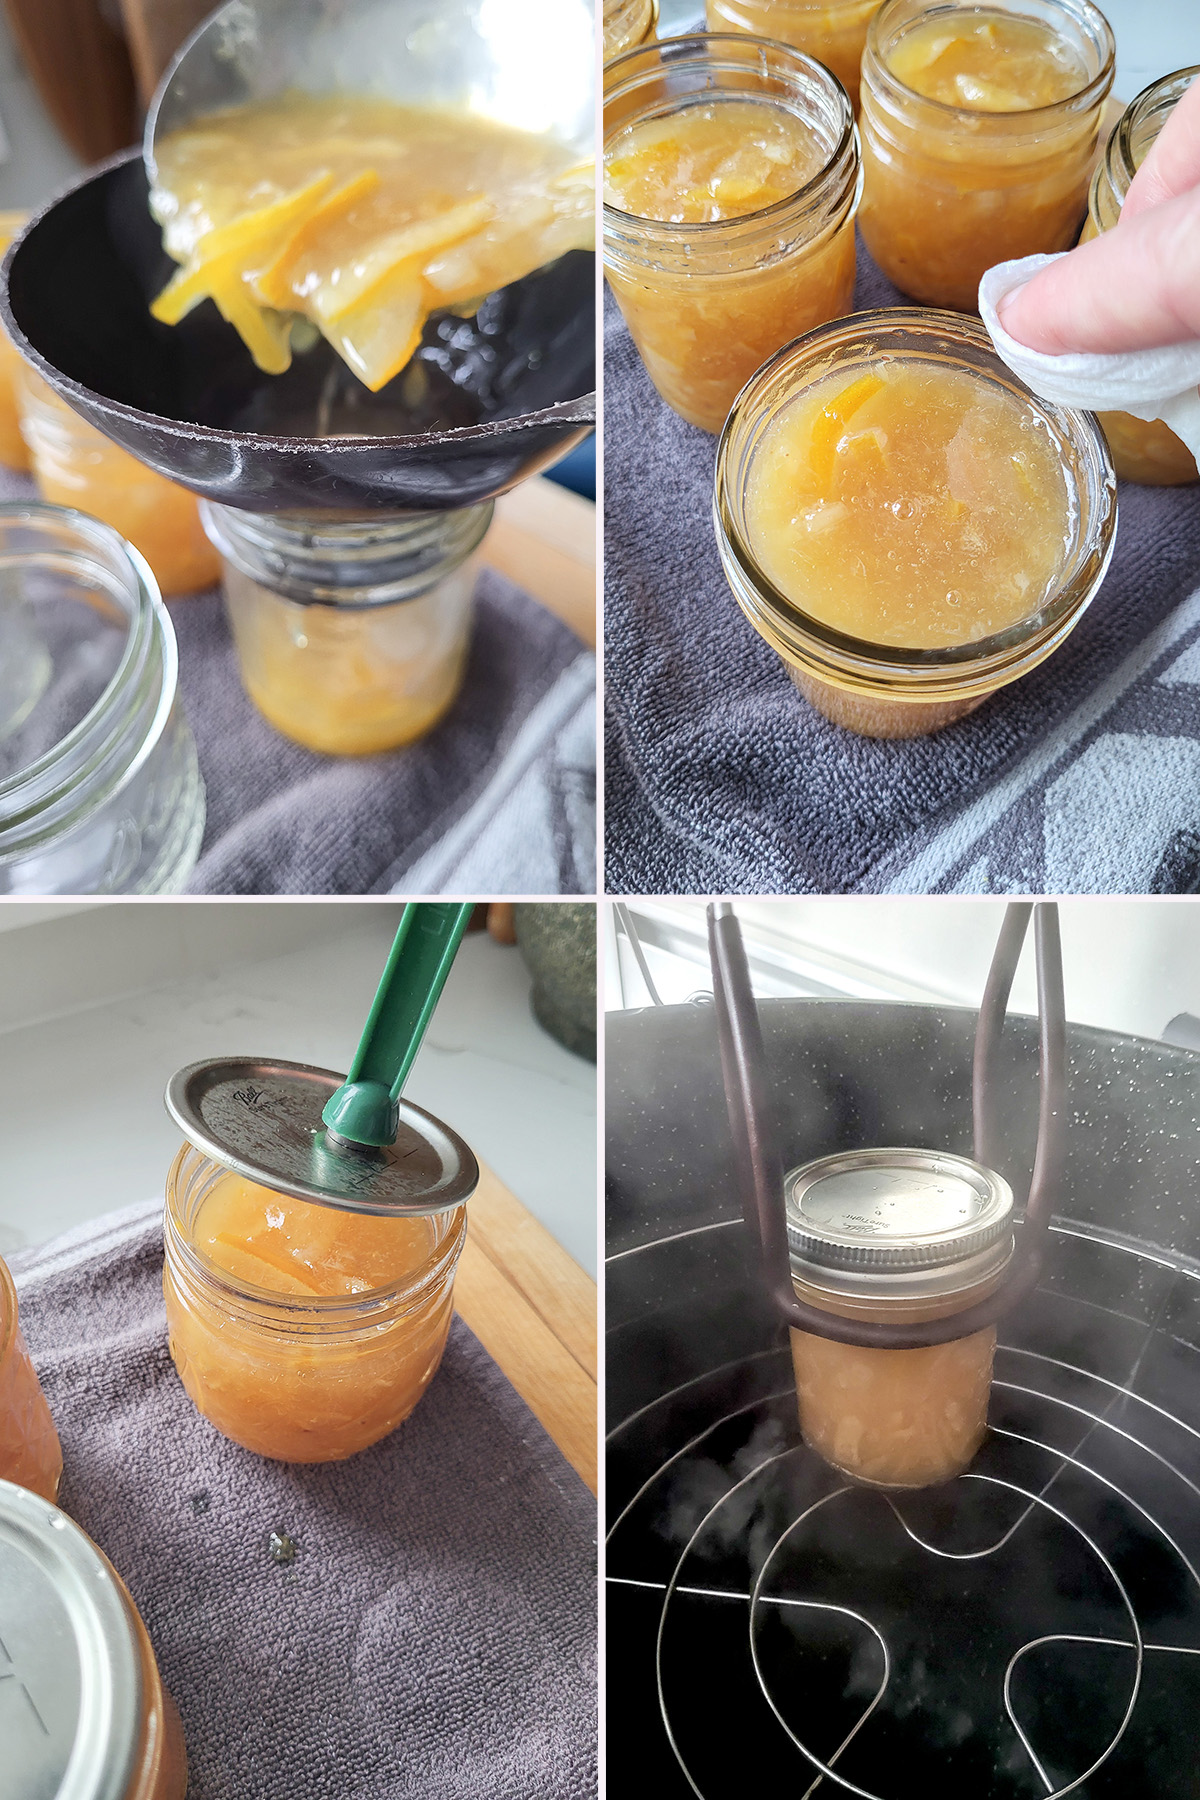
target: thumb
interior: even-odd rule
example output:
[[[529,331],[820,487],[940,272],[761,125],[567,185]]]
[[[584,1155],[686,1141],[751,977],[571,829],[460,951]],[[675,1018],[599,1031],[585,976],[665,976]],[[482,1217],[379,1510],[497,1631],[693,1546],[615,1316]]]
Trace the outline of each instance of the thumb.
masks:
[[[1044,268],[1002,302],[996,311],[1005,330],[1021,345],[1050,355],[1074,352],[1115,353],[1180,343],[1200,338],[1200,187],[1137,214]]]

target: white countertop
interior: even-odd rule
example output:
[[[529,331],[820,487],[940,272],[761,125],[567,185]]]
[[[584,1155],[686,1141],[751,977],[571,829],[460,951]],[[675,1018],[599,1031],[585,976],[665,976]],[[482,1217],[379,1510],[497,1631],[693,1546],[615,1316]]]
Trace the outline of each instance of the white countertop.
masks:
[[[0,1252],[44,1241],[78,1222],[160,1192],[180,1136],[162,1106],[163,1088],[176,1067],[218,1054],[264,1054],[344,1070],[353,1052],[395,929],[400,907],[390,902],[172,902],[0,908],[0,1110],[5,1138],[0,1178]],[[404,1092],[455,1127],[589,1274],[596,1275],[596,1087],[594,1066],[561,1048],[535,1021],[529,1007],[530,979],[518,952],[479,934],[465,939]]]

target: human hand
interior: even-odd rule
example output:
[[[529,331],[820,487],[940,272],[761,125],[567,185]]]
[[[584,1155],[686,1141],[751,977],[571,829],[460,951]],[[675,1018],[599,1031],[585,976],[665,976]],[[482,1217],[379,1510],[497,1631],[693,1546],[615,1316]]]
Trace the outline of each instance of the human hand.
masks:
[[[1005,330],[1026,348],[1053,355],[1071,352],[1117,353],[1183,343],[1200,337],[1200,77],[1179,100],[1129,188],[1117,225],[1047,266],[998,305],[997,314]]]

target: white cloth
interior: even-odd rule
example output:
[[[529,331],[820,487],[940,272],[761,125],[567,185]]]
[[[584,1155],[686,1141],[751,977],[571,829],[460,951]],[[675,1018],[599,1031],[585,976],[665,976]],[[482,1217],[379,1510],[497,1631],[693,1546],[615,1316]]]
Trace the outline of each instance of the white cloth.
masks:
[[[1092,411],[1122,411],[1144,420],[1162,419],[1199,458],[1200,454],[1200,341],[1118,354],[1075,353],[1051,355],[1030,350],[1013,339],[999,322],[996,309],[1003,298],[1029,281],[1036,272],[1059,257],[1041,254],[997,265],[985,273],[979,288],[979,312],[1001,360],[1040,397],[1055,403]]]

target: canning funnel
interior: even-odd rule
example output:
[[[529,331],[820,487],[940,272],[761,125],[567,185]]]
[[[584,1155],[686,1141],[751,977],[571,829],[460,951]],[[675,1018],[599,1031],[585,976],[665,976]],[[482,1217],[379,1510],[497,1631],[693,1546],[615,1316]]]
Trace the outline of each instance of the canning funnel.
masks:
[[[153,320],[148,307],[175,269],[149,207],[156,137],[218,107],[299,89],[359,91],[415,104],[455,107],[563,140],[585,158],[595,148],[592,0],[230,0],[190,38],[168,70],[149,111],[144,149],[113,158],[58,195],[17,237],[0,272],[0,318],[17,348],[67,404],[153,469],[212,501],[257,512],[450,510],[493,498],[563,456],[595,424],[594,256],[575,250],[485,299],[474,319],[435,313],[415,357],[423,373],[418,399],[402,372],[376,394],[367,392],[323,339],[280,376],[259,371],[237,333],[207,301],[174,327]]]
[[[408,904],[405,910],[348,1076],[294,1062],[243,1057],[209,1059],[180,1069],[171,1079],[164,1097],[167,1109],[191,1144],[218,1164],[283,1194],[348,1210],[387,1215],[428,1215],[460,1205],[474,1190],[480,1177],[476,1158],[458,1134],[401,1094],[472,912],[472,904]]]
[[[901,1323],[847,1318],[802,1301],[793,1287],[782,1169],[760,1024],[739,925],[731,905],[721,902],[708,907],[709,937],[722,1072],[744,1215],[772,1302],[790,1326],[816,1336],[865,1347],[913,1348],[953,1341],[991,1326],[1034,1290],[1040,1277],[1054,1194],[1061,1178],[1065,1149],[1065,1016],[1057,908],[1053,903],[1011,903],[1006,912],[979,1014],[975,1041],[973,1095],[975,1163],[984,1182],[1004,1184],[994,1172],[999,1150],[993,1102],[998,1047],[1014,976],[1031,915],[1035,922],[1039,1008],[1040,1096],[1037,1149],[1027,1201],[1017,1226],[1015,1250],[1000,1282],[985,1298],[949,1316]],[[888,1149],[890,1163],[907,1157],[929,1168],[929,1152]],[[972,1165],[947,1157],[962,1168],[937,1172],[938,1183],[959,1180]]]

